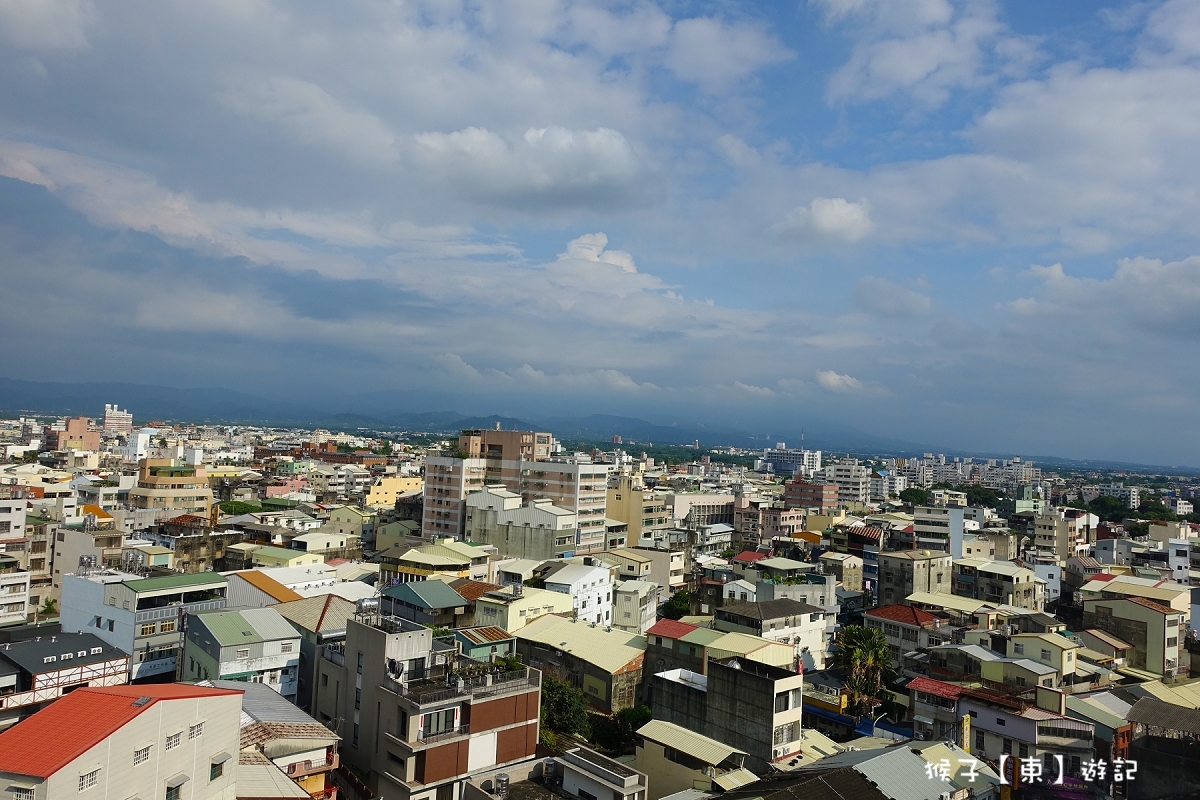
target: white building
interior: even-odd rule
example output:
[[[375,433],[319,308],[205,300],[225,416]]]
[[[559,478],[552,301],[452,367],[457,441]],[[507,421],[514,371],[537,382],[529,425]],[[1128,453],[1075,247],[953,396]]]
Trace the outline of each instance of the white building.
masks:
[[[612,612],[613,590],[611,572],[607,568],[574,564],[566,564],[549,574],[545,580],[545,586],[547,590],[570,595],[573,601],[573,607],[579,620],[607,626],[612,624]]]
[[[132,433],[133,419],[132,413],[125,410],[120,410],[116,404],[105,404],[103,430],[108,433],[116,433],[128,436]]]
[[[555,505],[547,497],[525,502],[520,494],[509,490],[502,485],[487,485],[482,490],[470,493],[466,499],[464,535],[467,540],[494,546],[500,555],[515,558],[547,559],[568,556],[575,552],[578,518],[575,512]]]
[[[24,537],[27,503],[22,490],[0,489],[0,539],[12,538],[17,539]]]
[[[1193,503],[1184,499],[1176,497],[1168,497],[1165,502],[1168,508],[1174,513],[1179,516],[1186,516],[1193,513]]]
[[[762,457],[755,465],[756,471],[768,471],[776,473],[801,474],[806,477],[810,477],[816,472],[822,469],[822,451],[813,451],[802,449],[788,449],[785,443],[778,443],[775,448],[765,448]]]
[[[15,800],[53,800],[78,797],[84,800],[139,797],[178,800],[235,800],[237,787],[240,745],[241,692],[180,684],[139,685],[79,688],[0,734],[0,778],[7,794]]]
[[[1127,487],[1123,484],[1111,484],[1099,486],[1083,486],[1082,491],[1084,502],[1089,502],[1100,496],[1108,496],[1113,497],[1121,501],[1131,510],[1136,510],[1140,504],[1140,490],[1136,487]]]
[[[870,500],[870,470],[853,459],[848,459],[841,462],[828,465],[822,469],[818,476],[822,481],[836,485],[838,489],[838,499],[841,504],[852,503],[867,504]]]
[[[661,599],[661,590],[658,585],[648,581],[628,580],[615,584],[614,593],[612,627],[629,633],[644,634],[647,629],[655,624],[657,617],[657,609]]]
[[[905,475],[883,474],[872,474],[870,481],[870,496],[873,501],[883,501],[893,496],[897,496],[908,487],[908,479]]]

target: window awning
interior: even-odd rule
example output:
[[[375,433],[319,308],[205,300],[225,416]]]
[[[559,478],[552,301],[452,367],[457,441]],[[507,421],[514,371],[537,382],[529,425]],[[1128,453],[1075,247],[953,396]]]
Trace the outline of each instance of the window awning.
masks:
[[[210,763],[215,764],[221,764],[227,761],[231,758],[230,754],[226,752],[222,752],[210,758]]]
[[[934,720],[920,715],[914,715],[914,719],[915,721],[930,725],[934,724]]]
[[[190,779],[186,774],[181,773],[167,781],[167,788],[176,788],[182,785]]]

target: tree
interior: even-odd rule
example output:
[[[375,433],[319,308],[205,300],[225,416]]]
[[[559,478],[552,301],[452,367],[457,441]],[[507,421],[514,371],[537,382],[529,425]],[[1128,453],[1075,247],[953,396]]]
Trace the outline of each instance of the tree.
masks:
[[[856,715],[868,714],[874,708],[885,684],[894,677],[890,651],[882,630],[856,625],[848,625],[839,632],[835,641],[837,648],[835,662],[843,674],[843,679],[850,694],[849,710]]]
[[[915,487],[909,487],[900,492],[899,497],[901,501],[916,506],[922,506],[927,504],[928,500],[928,492],[922,489]]]
[[[541,725],[557,734],[572,734],[587,738],[591,734],[586,701],[582,691],[552,677],[543,676],[541,691]]]
[[[1090,512],[1100,517],[1102,521],[1111,522],[1120,522],[1126,518],[1132,516],[1133,512],[1120,499],[1107,495],[1100,495],[1088,503],[1087,507]]]
[[[56,601],[52,598],[47,598],[41,607],[40,612],[41,615],[49,616],[54,615],[57,611]]]
[[[673,620],[677,620],[690,613],[691,609],[690,600],[690,593],[686,590],[679,590],[662,606],[661,613],[662,617]]]
[[[1170,511],[1158,496],[1153,496],[1141,502],[1136,512],[1136,516],[1141,519],[1160,521],[1174,521],[1178,519],[1177,515]]]
[[[258,513],[263,510],[261,506],[255,504],[238,501],[227,501],[219,504],[221,511],[227,514],[238,515],[252,513]]]

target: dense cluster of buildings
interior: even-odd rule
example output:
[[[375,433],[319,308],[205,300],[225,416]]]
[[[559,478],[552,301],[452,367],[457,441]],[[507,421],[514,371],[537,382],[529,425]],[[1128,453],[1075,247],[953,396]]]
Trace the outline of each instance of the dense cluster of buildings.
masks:
[[[1052,481],[1028,461],[924,458],[864,461],[776,444],[738,466],[709,459],[669,466],[619,450],[570,452],[548,431],[469,430],[426,448],[332,432],[135,424],[133,414],[107,405],[103,419],[14,420],[0,427],[6,462],[0,466],[0,728],[0,775],[19,800],[84,794],[174,798],[371,797],[440,800],[505,796],[697,800],[728,794],[775,800],[812,798],[1175,797],[1199,790],[1200,648],[1193,626],[1193,587],[1200,578],[1200,525],[1137,519],[1148,493],[1132,485]],[[643,708],[647,718],[618,746],[543,735],[543,690],[549,680],[577,691],[596,720]],[[1080,507],[1100,496],[1123,504],[1130,518],[1117,524]],[[848,664],[843,636],[859,631],[879,645]],[[1152,498],[1187,516],[1191,498],[1180,492]],[[993,489],[994,503],[969,502],[965,486]],[[878,671],[879,687],[863,694],[862,665]]]

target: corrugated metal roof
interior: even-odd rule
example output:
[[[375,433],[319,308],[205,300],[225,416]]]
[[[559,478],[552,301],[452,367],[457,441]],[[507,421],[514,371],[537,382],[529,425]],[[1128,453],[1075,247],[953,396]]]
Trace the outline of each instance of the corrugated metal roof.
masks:
[[[124,581],[125,585],[136,592],[143,593],[175,588],[209,584],[223,586],[228,583],[225,577],[213,572],[202,572],[200,573],[178,574],[160,577]]]
[[[235,795],[239,798],[252,798],[264,800],[276,798],[310,798],[309,794],[272,763],[238,763]]]
[[[743,767],[717,776],[713,778],[713,783],[725,791],[729,791],[755,783],[759,780],[758,776],[749,770]]]
[[[288,602],[300,599],[301,595],[280,583],[273,578],[258,570],[246,570],[232,573],[279,602]]]
[[[231,646],[300,638],[299,634],[275,608],[262,608],[237,611],[215,611],[198,614],[197,617],[222,646]]]
[[[1184,732],[1194,735],[1200,735],[1200,710],[1188,709],[1150,697],[1139,699],[1126,716],[1129,721],[1154,727]]]
[[[916,592],[905,598],[911,603],[918,603],[924,605],[930,605],[971,614],[990,604],[983,601],[944,593],[936,593]]]
[[[467,601],[445,582],[436,580],[427,580],[404,583],[389,587],[382,592],[386,596],[431,609],[441,609],[463,607],[468,605]]]
[[[576,622],[554,615],[544,615],[515,632],[516,638],[541,643],[583,659],[608,672],[616,672],[636,662],[640,665],[646,646],[646,637],[615,630],[609,631],[602,627],[593,628],[588,623]]]
[[[652,720],[637,731],[638,735],[679,751],[698,759],[709,765],[718,765],[735,752],[745,756],[745,752],[709,738],[673,723],[660,720]]]
[[[347,620],[355,613],[355,603],[333,594],[326,594],[301,599],[286,603],[282,603],[274,607],[284,618],[306,630],[316,633],[346,629]]]
[[[497,626],[482,626],[478,627],[455,630],[456,634],[461,636],[474,644],[481,645],[512,639],[514,635]]]

